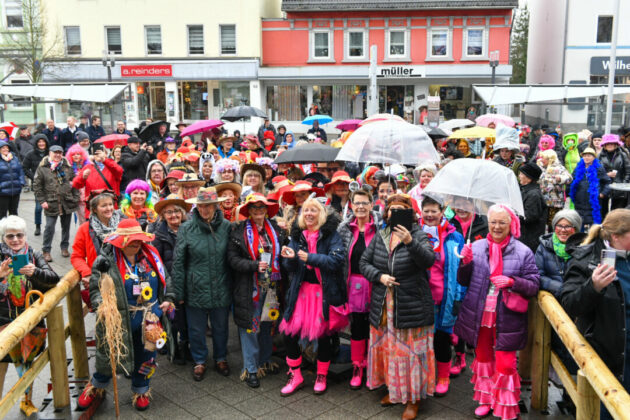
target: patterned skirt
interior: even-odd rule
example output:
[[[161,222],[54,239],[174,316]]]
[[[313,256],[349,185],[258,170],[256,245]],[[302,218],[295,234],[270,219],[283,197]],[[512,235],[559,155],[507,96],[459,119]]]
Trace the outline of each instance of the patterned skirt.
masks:
[[[377,328],[371,327],[370,332],[368,359],[368,377],[370,389],[376,389],[384,385],[387,386],[391,402],[396,403],[416,402],[433,394],[435,386],[435,359],[433,345],[433,325],[422,327],[406,329],[396,329],[393,324],[394,316],[394,299],[389,288],[386,295],[386,325]]]

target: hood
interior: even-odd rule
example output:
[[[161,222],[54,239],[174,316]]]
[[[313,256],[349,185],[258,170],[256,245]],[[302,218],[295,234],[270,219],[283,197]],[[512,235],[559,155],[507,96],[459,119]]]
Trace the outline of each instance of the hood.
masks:
[[[547,233],[541,236],[540,235],[539,241],[541,245],[550,250],[553,250],[553,242],[552,235],[553,237],[553,232],[549,233]]]
[[[326,221],[325,222],[320,229],[320,235],[318,240],[329,236],[336,231],[339,224],[341,220],[339,216],[334,212],[332,211],[327,213]],[[302,235],[302,229],[298,226],[297,219],[293,225],[291,229],[291,238],[294,240],[299,242]]]
[[[566,248],[565,246],[567,253],[568,253],[573,256],[573,251],[580,247],[581,247],[581,243],[586,239],[587,235],[586,233],[582,232],[576,232],[575,234],[571,235],[568,239],[566,243]]]
[[[214,156],[210,153],[202,153],[199,160],[198,173],[200,179],[204,179],[202,175],[202,168],[204,163],[208,161],[212,162],[214,166],[214,160],[215,162]]]
[[[158,159],[153,159],[155,160],[150,161],[147,167],[145,178],[146,182],[149,183],[150,179],[150,173],[151,169],[154,164],[160,164],[163,169],[165,176],[165,178],[168,173],[167,169],[165,165],[165,164]]]
[[[40,139],[45,141],[46,143],[46,150],[48,150],[49,145],[49,141],[47,136],[44,134],[39,133],[41,134],[36,134],[32,139],[32,143],[33,145],[35,150],[41,150],[37,148],[37,143]]]

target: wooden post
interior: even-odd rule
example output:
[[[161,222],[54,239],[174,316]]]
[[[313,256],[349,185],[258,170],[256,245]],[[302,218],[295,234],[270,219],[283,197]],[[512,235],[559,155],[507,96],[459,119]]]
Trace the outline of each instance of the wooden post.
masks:
[[[580,369],[577,375],[577,383],[578,399],[575,403],[576,407],[576,420],[600,420],[600,401],[598,396],[586,377]]]
[[[537,307],[537,299],[534,297],[529,300],[528,311],[528,324],[527,343],[525,348],[519,351],[518,360],[518,372],[522,379],[532,379],[532,351],[535,329],[535,324],[534,320]]]
[[[80,286],[78,285],[71,290],[67,296],[67,305],[72,351],[75,375],[75,379],[85,379],[89,378],[89,369],[83,310],[83,304],[80,292]]]
[[[532,382],[531,404],[532,408],[539,410],[546,410],[548,402],[548,385],[551,342],[551,327],[544,314],[538,304],[537,300],[534,300],[529,303],[534,307],[532,312],[534,320],[529,324],[534,326],[533,337],[531,374]]]
[[[70,402],[65,341],[63,311],[61,306],[57,306],[49,312],[47,316],[48,338],[53,399],[55,410],[69,406]]]

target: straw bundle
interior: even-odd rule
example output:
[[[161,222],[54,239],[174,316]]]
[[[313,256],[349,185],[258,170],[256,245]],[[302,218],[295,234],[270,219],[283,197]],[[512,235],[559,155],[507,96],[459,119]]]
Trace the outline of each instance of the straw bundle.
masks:
[[[97,310],[97,323],[100,323],[105,329],[105,339],[110,352],[115,357],[116,365],[120,365],[120,359],[126,354],[127,350],[123,340],[123,331],[121,315],[117,307],[117,301],[114,283],[112,278],[106,273],[102,273],[99,289],[101,293],[102,301]]]

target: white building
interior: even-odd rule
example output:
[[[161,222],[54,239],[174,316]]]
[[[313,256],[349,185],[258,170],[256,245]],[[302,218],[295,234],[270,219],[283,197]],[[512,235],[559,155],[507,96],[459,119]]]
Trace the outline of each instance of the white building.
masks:
[[[612,18],[615,0],[586,1],[582,0],[527,0],[530,16],[527,73],[527,84],[607,84],[609,60],[612,35]],[[526,105],[527,122],[535,121],[546,122],[550,124],[561,123],[565,132],[587,126],[591,129],[601,129],[604,125],[606,97],[568,99],[568,105],[549,104],[545,105]],[[630,28],[627,24],[627,19],[630,15],[630,0],[621,0],[617,48],[617,58],[615,84],[630,85]],[[630,95],[616,95],[612,121],[613,130],[621,125],[630,126]]]

